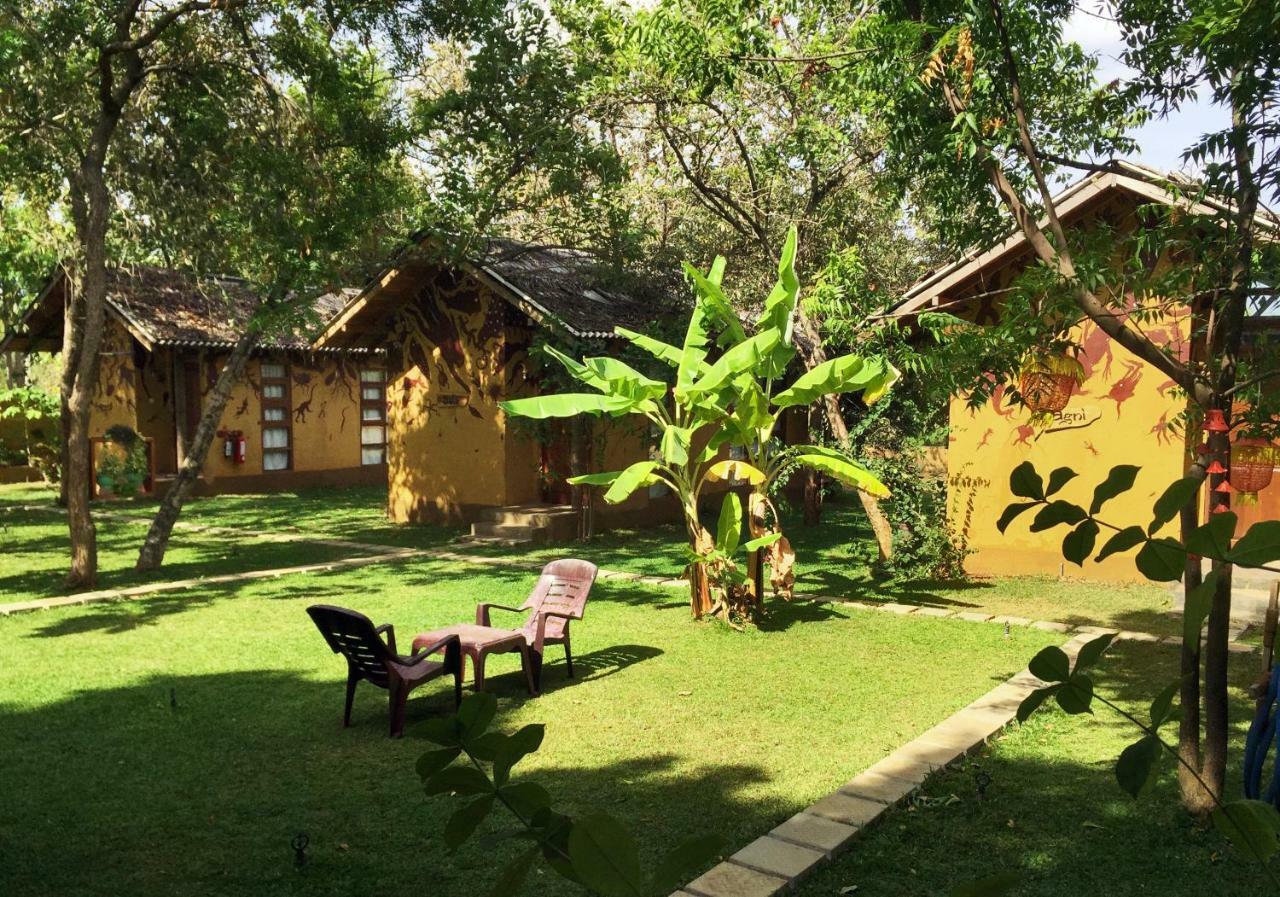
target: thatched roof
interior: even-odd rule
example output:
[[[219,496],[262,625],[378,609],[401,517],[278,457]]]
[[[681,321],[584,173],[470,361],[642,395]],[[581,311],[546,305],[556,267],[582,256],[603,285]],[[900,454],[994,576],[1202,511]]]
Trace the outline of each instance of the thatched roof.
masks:
[[[259,304],[259,297],[247,281],[223,276],[199,278],[187,272],[151,266],[137,265],[108,269],[107,294],[107,313],[116,316],[144,347],[228,348],[234,344]],[[35,302],[0,346],[12,350],[53,350],[60,349],[66,273],[61,267],[50,279]],[[353,289],[323,295],[313,301],[308,324],[300,325],[296,331],[262,341],[261,348],[310,349],[312,335],[358,291]]]
[[[405,285],[442,268],[453,268],[475,277],[537,324],[557,328],[579,338],[615,339],[614,327],[620,326],[640,331],[651,330],[655,320],[671,308],[671,300],[664,288],[652,284],[619,286],[626,276],[591,253],[573,248],[528,244],[508,239],[492,239],[460,261],[446,257],[426,234],[413,234],[395,259],[336,315],[316,342],[317,346],[358,345],[379,339],[394,307],[417,293]]]

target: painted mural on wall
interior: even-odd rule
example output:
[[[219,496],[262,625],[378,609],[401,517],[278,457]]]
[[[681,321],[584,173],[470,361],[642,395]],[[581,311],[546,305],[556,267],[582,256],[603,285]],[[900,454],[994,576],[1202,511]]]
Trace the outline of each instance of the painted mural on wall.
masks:
[[[108,319],[99,350],[99,376],[91,406],[91,435],[101,435],[111,426],[121,424],[137,428],[137,372],[135,367],[133,341],[127,331],[116,320]]]
[[[1129,501],[1109,508],[1117,524],[1146,523],[1151,503],[1172,480],[1182,475],[1186,455],[1181,432],[1175,427],[1186,402],[1163,373],[1128,353],[1089,321],[1072,333],[1086,376],[1066,407],[1041,426],[1032,422],[1029,409],[1009,403],[1004,386],[996,387],[990,400],[979,408],[969,408],[963,396],[952,399],[948,460],[950,523],[974,551],[967,565],[974,574],[1058,573],[1061,569],[1060,534],[1029,532],[1025,524],[1013,526],[1002,536],[994,526],[1005,506],[1014,499],[1008,488],[1008,475],[1021,461],[1030,460],[1042,471],[1065,465],[1084,474],[1065,488],[1063,498],[1087,503],[1094,484],[1115,464],[1137,464],[1143,467]],[[1151,324],[1139,325],[1158,342],[1184,360],[1189,353],[1187,312],[1180,309]],[[1130,561],[1120,557],[1067,572],[1100,578],[1138,579]]]
[[[412,301],[406,305],[393,324],[387,341],[399,359],[390,363],[392,373],[401,377],[399,401],[405,406],[414,401],[428,414],[438,410],[460,408],[476,419],[486,417],[481,406],[496,403],[509,389],[518,388],[527,378],[527,348],[532,331],[505,302],[497,299],[474,279],[443,270],[422,284]]]
[[[388,361],[389,440],[388,445],[389,511],[393,519],[410,520],[460,516],[467,507],[518,503],[537,499],[537,446],[532,440],[513,438],[496,402],[527,389],[531,322],[475,279],[452,271],[438,271],[415,284],[412,300],[405,303],[391,324],[387,342],[392,354]]]

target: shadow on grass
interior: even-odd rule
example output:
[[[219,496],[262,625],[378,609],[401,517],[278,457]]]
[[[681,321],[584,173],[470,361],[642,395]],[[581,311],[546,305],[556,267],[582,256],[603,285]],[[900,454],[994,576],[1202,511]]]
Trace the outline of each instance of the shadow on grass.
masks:
[[[1137,801],[1125,795],[1115,781],[1114,764],[1121,751],[1142,734],[1108,708],[1098,706],[1096,714],[1068,717],[1055,710],[1043,710],[964,764],[930,779],[911,811],[898,811],[865,835],[856,847],[798,888],[797,897],[828,897],[851,885],[880,897],[905,897],[948,893],[951,888],[1005,871],[1019,872],[1023,880],[1012,892],[1020,897],[1103,894],[1113,897],[1208,894],[1218,897],[1247,897],[1275,893],[1263,872],[1232,849],[1216,831],[1198,824],[1180,806],[1173,763],[1163,762],[1157,787]],[[1166,647],[1119,642],[1100,661],[1095,677],[1098,690],[1143,718],[1150,699],[1177,676],[1177,652]],[[1239,763],[1250,707],[1238,688],[1247,678],[1233,672],[1231,752]],[[1228,784],[1229,797],[1239,795],[1238,771],[1233,769]],[[1175,722],[1164,727],[1165,737],[1176,738]],[[981,793],[977,787],[980,773],[990,780]]]
[[[206,895],[341,895],[401,892],[408,881],[428,881],[436,894],[485,893],[503,864],[520,850],[518,842],[483,838],[511,825],[501,813],[455,854],[444,849],[443,824],[459,801],[445,796],[424,798],[414,767],[416,757],[431,746],[420,736],[421,722],[453,710],[448,684],[425,686],[410,701],[405,739],[386,738],[386,694],[365,687],[358,691],[351,729],[340,726],[344,679],[336,669],[321,682],[290,672],[259,670],[199,676],[157,676],[123,689],[82,689],[66,700],[37,707],[0,706],[0,756],[6,757],[6,800],[0,819],[0,877],[6,897],[55,894]],[[789,807],[763,806],[743,792],[768,776],[758,764],[705,762],[690,770],[675,753],[660,751],[621,759],[585,758],[556,750],[557,730],[594,725],[589,712],[566,719],[564,700],[547,709],[548,738],[540,754],[516,769],[516,777],[547,786],[558,808],[573,815],[607,810],[634,831],[647,862],[693,835],[717,831],[739,843],[777,823]],[[536,877],[528,892],[557,897],[581,892],[549,875]],[[308,860],[301,874],[294,868],[290,840],[302,831],[309,837]],[[624,660],[601,651],[583,662],[599,675]],[[512,701],[501,694],[495,728],[505,728]]]

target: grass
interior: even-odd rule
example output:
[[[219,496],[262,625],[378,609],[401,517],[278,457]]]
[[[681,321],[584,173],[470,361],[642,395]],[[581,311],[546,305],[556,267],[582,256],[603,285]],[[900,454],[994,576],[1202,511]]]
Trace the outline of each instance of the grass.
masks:
[[[423,797],[412,764],[424,748],[420,723],[450,708],[448,685],[433,682],[411,701],[406,738],[387,740],[384,694],[362,685],[351,730],[339,725],[345,667],[326,649],[302,611],[315,600],[356,606],[379,622],[395,622],[402,645],[417,631],[471,618],[478,600],[517,603],[534,582],[532,574],[416,560],[349,571],[202,588],[178,594],[0,618],[0,745],[6,798],[0,802],[0,891],[8,897],[42,894],[341,895],[396,892],[417,883],[438,894],[483,893],[509,848],[472,842],[450,857],[440,842],[451,800]],[[719,831],[735,850],[1013,673],[1052,636],[1047,633],[926,620],[813,604],[778,605],[760,630],[738,633],[718,624],[695,624],[671,590],[602,580],[574,637],[581,678],[569,683],[554,648],[543,697],[531,700],[521,690],[514,656],[494,658],[489,669],[504,731],[538,720],[548,724],[546,745],[517,772],[545,785],[570,814],[604,809],[625,821],[649,858],[694,834]],[[301,830],[310,835],[310,863],[301,875],[293,870],[289,840]],[[545,875],[524,891],[552,897],[578,892]]]
[[[1241,897],[1275,893],[1264,873],[1238,856],[1214,830],[1200,827],[1179,807],[1172,761],[1167,763],[1155,791],[1134,802],[1115,783],[1113,766],[1122,749],[1137,739],[1137,731],[1107,708],[1099,707],[1095,717],[1069,717],[1057,710],[1041,713],[1001,738],[994,747],[962,768],[939,775],[926,783],[922,800],[909,809],[892,811],[851,850],[798,889],[797,897],[828,897],[852,893],[859,897],[915,897],[946,894],[951,887],[1009,870],[1023,875],[1014,897],[1104,894],[1113,897],[1196,894]],[[1121,642],[1104,658],[1096,676],[1099,691],[1142,719],[1158,687],[1177,678],[1177,652],[1163,647]],[[1240,688],[1254,672],[1255,657],[1235,664],[1232,716],[1235,722],[1232,743],[1237,760],[1252,707]],[[992,778],[984,799],[979,799],[975,781],[980,770]],[[1240,794],[1238,777],[1227,785],[1232,798]],[[1165,730],[1166,737],[1176,738],[1176,723]]]
[[[395,526],[386,521],[382,508],[386,490],[355,488],[272,495],[232,495],[192,500],[186,505],[171,538],[162,570],[137,574],[132,568],[156,505],[153,499],[140,498],[95,506],[113,515],[98,514],[99,588],[123,588],[140,584],[327,562],[368,553],[358,548],[345,548],[304,541],[277,542],[256,537],[255,533],[301,534],[381,545],[428,548],[450,544],[461,532],[460,528]],[[22,484],[0,487],[0,579],[0,604],[63,594],[62,577],[66,570],[68,545],[65,521],[54,503],[56,492],[42,485]],[[187,524],[233,528],[245,531],[243,538],[188,529]]]
[[[1176,635],[1181,625],[1167,616],[1168,592],[1149,584],[1123,585],[1029,577],[1008,577],[949,582],[907,577],[887,578],[873,573],[874,543],[859,509],[851,501],[828,504],[821,527],[805,527],[795,514],[788,514],[784,526],[797,551],[797,591],[877,603],[896,603],[1060,621],[1074,625],[1098,625]],[[191,500],[184,508],[180,522],[261,532],[294,533],[396,547],[432,548],[450,546],[463,531],[461,527],[394,525],[384,516],[385,490],[368,486],[262,495],[229,495]],[[0,592],[30,589],[28,597],[57,594],[65,555],[65,532],[56,517],[38,516],[17,527],[24,513],[2,508],[20,502],[52,504],[53,494],[48,488],[0,485],[0,528],[7,523],[16,528],[0,535],[21,539],[23,560],[0,561]],[[274,546],[246,538],[229,547],[226,538],[177,528],[174,533],[171,552],[160,579],[321,562],[356,553],[304,543]],[[588,543],[573,542],[520,550],[532,564],[569,554],[590,559],[604,568],[671,577],[679,576],[685,563],[683,528],[675,524],[603,533]],[[128,572],[144,530],[102,518],[104,587],[133,585],[146,580]],[[154,509],[153,499],[139,499],[105,506],[113,511],[147,517]],[[466,550],[483,555],[510,555],[510,547],[471,546]],[[41,556],[30,568],[25,558]]]
[[[874,574],[875,544],[859,508],[852,501],[827,504],[820,527],[805,527],[797,514],[785,514],[784,529],[797,551],[797,592],[877,603],[894,603],[1018,616],[1024,618],[1170,634],[1179,633],[1181,623],[1168,617],[1169,597],[1165,589],[1149,584],[1106,584],[1039,577],[979,578],[950,582],[908,577],[887,578]],[[684,566],[684,527],[672,524],[642,529],[603,532],[587,544],[575,543],[548,546],[529,556],[549,559],[570,553],[593,561],[605,568],[672,577],[679,576]],[[487,549],[488,553],[500,554],[507,549]]]
[[[132,569],[147,529],[146,524],[105,519],[98,520],[99,588],[121,588],[153,581],[165,581],[323,562],[362,553],[357,550],[314,544],[281,543],[251,538],[235,539],[220,535],[175,530],[162,570],[138,574]],[[66,522],[59,513],[0,508],[0,542],[5,546],[0,555],[0,604],[63,594],[62,580],[68,565]]]

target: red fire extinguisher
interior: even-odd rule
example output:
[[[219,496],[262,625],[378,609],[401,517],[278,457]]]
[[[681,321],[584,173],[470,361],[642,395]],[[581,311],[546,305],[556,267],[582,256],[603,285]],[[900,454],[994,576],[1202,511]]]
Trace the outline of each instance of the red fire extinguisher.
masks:
[[[238,464],[244,464],[247,459],[247,440],[241,431],[235,430],[224,430],[217,433],[224,439],[223,452],[224,458]]]

